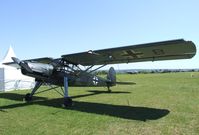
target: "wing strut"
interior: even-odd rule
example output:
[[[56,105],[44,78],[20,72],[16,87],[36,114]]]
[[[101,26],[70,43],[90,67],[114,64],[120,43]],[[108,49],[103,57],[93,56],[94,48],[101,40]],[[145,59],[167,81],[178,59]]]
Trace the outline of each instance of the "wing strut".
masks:
[[[89,72],[90,73],[91,73],[98,70],[99,69],[107,65],[108,64],[105,64]]]
[[[65,75],[64,80],[64,98],[68,98],[68,79]]]

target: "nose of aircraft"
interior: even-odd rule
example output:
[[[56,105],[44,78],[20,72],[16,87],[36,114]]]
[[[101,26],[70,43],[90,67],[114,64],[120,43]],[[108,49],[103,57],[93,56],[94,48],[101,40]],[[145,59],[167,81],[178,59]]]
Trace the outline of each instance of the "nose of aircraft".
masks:
[[[27,71],[31,73],[33,72],[31,68],[30,68],[26,62],[22,61],[15,57],[11,57],[13,61],[19,65],[21,67]]]

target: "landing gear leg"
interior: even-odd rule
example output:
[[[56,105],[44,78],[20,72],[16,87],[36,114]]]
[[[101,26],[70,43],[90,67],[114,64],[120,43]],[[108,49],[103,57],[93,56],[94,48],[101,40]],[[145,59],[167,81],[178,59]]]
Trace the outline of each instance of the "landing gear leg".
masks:
[[[42,84],[42,82],[36,81],[34,88],[33,88],[31,93],[27,93],[24,98],[25,101],[28,102],[32,101],[32,97]]]
[[[66,77],[64,77],[64,107],[68,107],[72,106],[73,102],[72,104],[72,100],[68,95],[68,78]]]

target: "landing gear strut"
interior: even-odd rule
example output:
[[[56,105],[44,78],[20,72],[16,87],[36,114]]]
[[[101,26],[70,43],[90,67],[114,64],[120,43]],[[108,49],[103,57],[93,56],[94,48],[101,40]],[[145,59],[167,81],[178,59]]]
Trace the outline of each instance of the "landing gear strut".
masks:
[[[64,77],[64,104],[63,102],[64,107],[69,107],[73,105],[73,104],[72,97],[71,99],[68,95],[68,78],[66,77]]]
[[[28,102],[32,101],[32,97],[42,84],[42,82],[36,81],[34,88],[33,88],[31,93],[27,93],[24,98],[25,101]]]
[[[68,79],[65,75],[64,80],[64,102],[63,103],[64,107],[69,107],[73,105],[72,97],[71,99],[68,95]],[[31,93],[27,93],[24,98],[25,101],[27,102],[31,102],[32,100],[32,98],[35,93],[39,88],[42,84],[42,82],[36,81],[34,88],[33,88]]]

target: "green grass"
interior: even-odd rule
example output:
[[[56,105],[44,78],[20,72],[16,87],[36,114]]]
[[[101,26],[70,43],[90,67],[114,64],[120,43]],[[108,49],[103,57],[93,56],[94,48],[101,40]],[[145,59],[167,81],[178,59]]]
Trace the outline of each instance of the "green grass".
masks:
[[[0,93],[0,135],[7,135],[16,134],[25,135],[29,135],[33,134],[38,135],[42,135],[46,134],[51,135],[71,134],[82,135],[92,134],[99,135],[144,134],[169,134],[188,134],[199,134],[199,73],[169,73],[167,74],[149,74],[127,75],[118,75],[118,81],[131,81],[137,83],[134,85],[118,85],[112,88],[113,93],[107,93],[105,88],[97,88],[93,87],[89,88],[69,88],[69,94],[73,97],[74,105],[73,107],[66,109],[62,107],[62,97],[54,91],[49,91],[45,93],[36,94],[32,103],[26,103],[22,101],[23,95],[29,91],[16,91],[4,93]],[[42,87],[41,90],[47,89],[46,87]],[[193,78],[190,74],[194,74]]]

